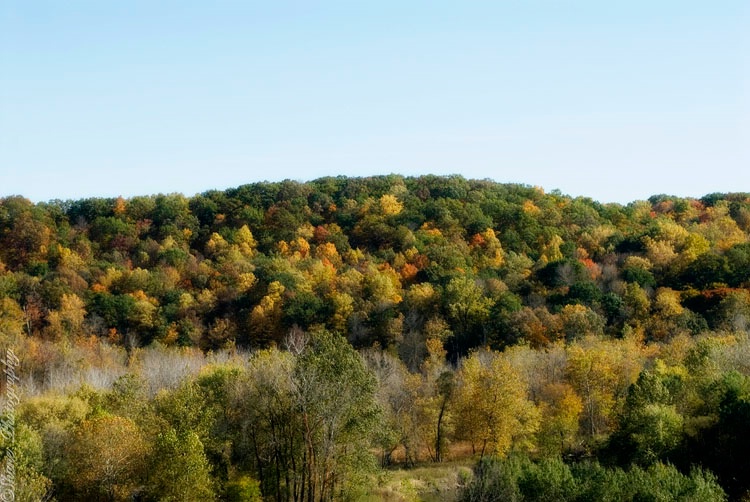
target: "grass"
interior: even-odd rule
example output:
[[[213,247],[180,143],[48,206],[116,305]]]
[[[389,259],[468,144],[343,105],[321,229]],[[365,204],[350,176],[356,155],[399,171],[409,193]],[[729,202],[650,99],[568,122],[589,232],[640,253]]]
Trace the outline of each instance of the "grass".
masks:
[[[386,470],[380,473],[374,484],[375,488],[371,492],[359,500],[363,502],[385,501],[392,502],[450,502],[456,500],[461,480],[472,475],[471,467],[474,463],[469,459],[435,464],[424,464],[411,468],[399,468]]]

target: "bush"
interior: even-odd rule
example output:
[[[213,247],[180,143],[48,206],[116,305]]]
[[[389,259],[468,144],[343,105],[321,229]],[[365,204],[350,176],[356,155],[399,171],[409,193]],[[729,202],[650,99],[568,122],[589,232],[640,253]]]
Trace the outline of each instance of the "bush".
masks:
[[[226,499],[230,502],[262,502],[262,498],[260,484],[258,481],[248,476],[242,476],[237,479],[226,484]]]
[[[511,458],[507,459],[487,458],[480,461],[474,468],[474,477],[462,488],[459,499],[463,502],[524,501],[613,501],[663,501],[672,500],[704,502],[726,500],[726,495],[711,472],[694,470],[688,475],[682,474],[674,467],[667,464],[657,463],[645,470],[635,466],[628,472],[618,468],[607,469],[596,462],[584,462],[567,465],[560,459],[546,459],[536,463],[528,458]]]

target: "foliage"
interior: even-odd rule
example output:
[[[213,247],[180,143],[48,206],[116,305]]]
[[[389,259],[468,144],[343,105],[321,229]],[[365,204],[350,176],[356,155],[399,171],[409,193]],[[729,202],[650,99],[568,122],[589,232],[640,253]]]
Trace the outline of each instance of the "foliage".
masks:
[[[149,481],[147,491],[160,500],[165,502],[190,501],[207,501],[215,498],[212,486],[213,482],[210,475],[208,462],[198,435],[193,432],[178,435],[174,428],[158,435],[155,441],[149,473]]]
[[[257,183],[188,197],[178,194],[33,204],[19,196],[0,198],[0,344],[19,355],[18,375],[23,397],[17,411],[18,476],[27,488],[21,497],[81,500],[142,498],[151,500],[228,499],[321,500],[356,498],[371,489],[378,459],[383,466],[480,457],[475,481],[466,485],[466,497],[562,499],[720,498],[712,474],[691,468],[710,469],[733,498],[748,494],[746,458],[750,364],[750,195],[714,194],[698,199],[660,195],[622,207],[525,186],[449,177],[392,175],[366,178],[329,177],[309,182]],[[597,458],[609,466],[572,460]]]
[[[526,384],[521,377],[501,354],[485,353],[476,352],[464,361],[460,373],[459,409],[458,428],[463,436],[472,443],[473,448],[478,449],[481,457],[486,454],[506,455],[514,445],[523,449],[531,435],[537,431],[539,424],[539,413],[535,406],[527,400]]]
[[[138,479],[142,474],[148,446],[138,428],[132,421],[121,417],[107,415],[82,422],[75,432],[66,452],[68,470],[67,478],[77,491],[90,499],[104,496],[112,500],[128,500],[138,485]]]
[[[686,476],[670,465],[658,463],[646,470],[637,467],[624,471],[618,468],[605,468],[597,463],[584,462],[567,465],[562,460],[553,458],[534,462],[525,457],[513,457],[506,460],[488,457],[481,460],[475,468],[473,479],[463,487],[460,500],[465,502],[484,501],[582,501],[587,500],[610,501],[664,500],[709,501],[724,501],[727,497],[712,474],[695,469]]]

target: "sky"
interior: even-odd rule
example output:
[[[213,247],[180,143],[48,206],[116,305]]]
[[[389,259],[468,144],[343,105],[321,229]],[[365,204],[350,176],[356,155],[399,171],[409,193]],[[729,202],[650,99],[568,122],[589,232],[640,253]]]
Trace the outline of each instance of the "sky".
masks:
[[[181,192],[188,195],[265,180],[309,180],[325,176],[460,174],[466,177],[527,184],[606,202],[624,203],[658,194],[698,197],[713,192],[750,191],[750,3],[746,0],[637,0],[353,1],[147,1],[7,0],[0,2],[0,197],[18,193],[34,201]]]

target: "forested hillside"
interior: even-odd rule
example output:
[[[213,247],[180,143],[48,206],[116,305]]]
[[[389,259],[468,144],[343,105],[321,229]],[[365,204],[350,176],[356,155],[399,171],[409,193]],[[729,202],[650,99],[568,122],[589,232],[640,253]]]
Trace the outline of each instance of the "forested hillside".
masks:
[[[625,500],[660,491],[694,501],[742,497],[750,488],[750,339],[750,193],[710,194],[698,200],[661,195],[626,205],[600,203],[527,186],[436,176],[410,178],[393,175],[368,178],[325,178],[309,182],[259,183],[187,197],[178,194],[33,204],[21,197],[0,198],[0,344],[17,355],[21,401],[14,410],[15,436],[4,440],[5,462],[13,451],[18,500],[130,500],[136,493],[140,500],[314,500],[368,498],[385,467],[458,459],[479,460],[473,475],[459,481],[454,497],[486,501],[487,490],[506,491],[510,500]]]

